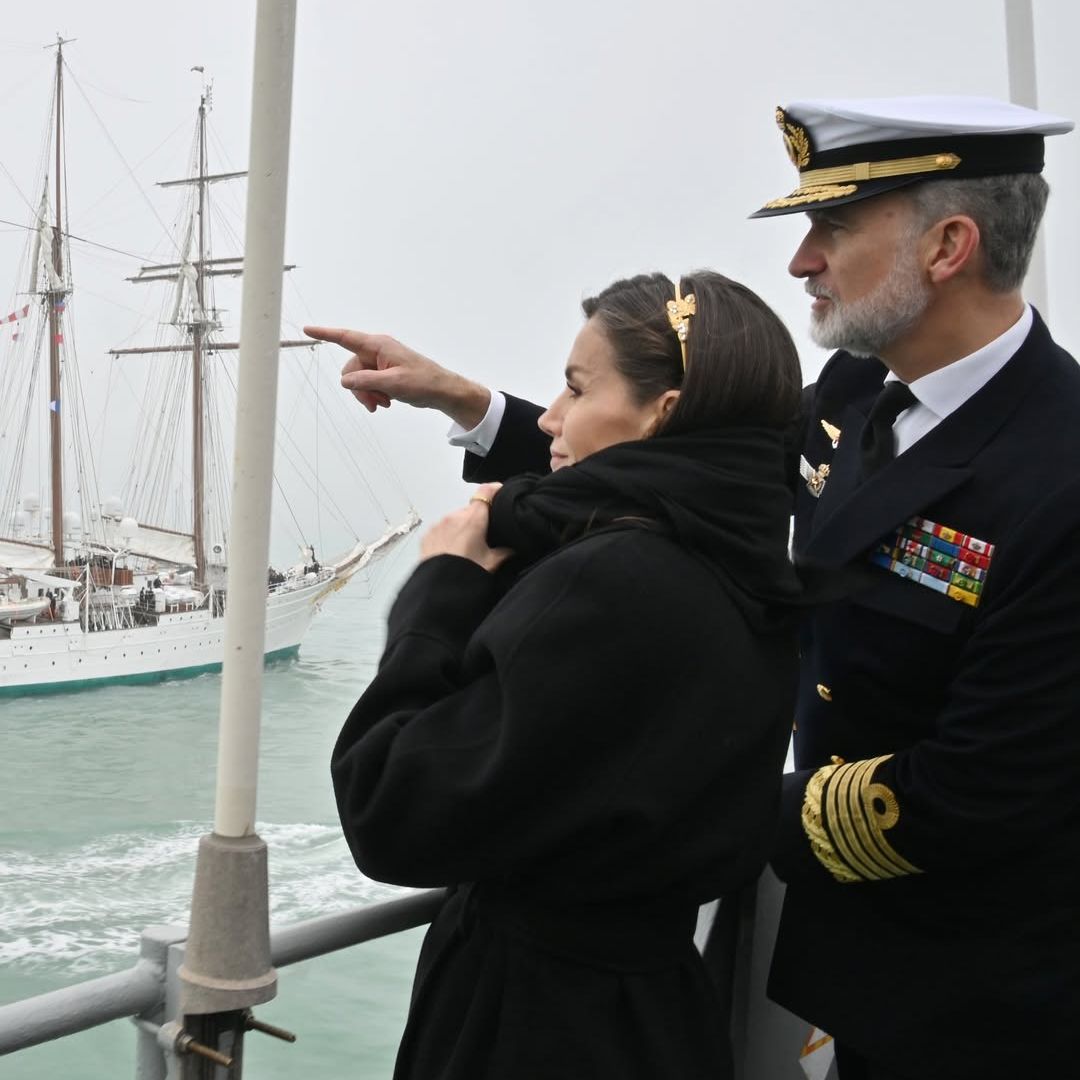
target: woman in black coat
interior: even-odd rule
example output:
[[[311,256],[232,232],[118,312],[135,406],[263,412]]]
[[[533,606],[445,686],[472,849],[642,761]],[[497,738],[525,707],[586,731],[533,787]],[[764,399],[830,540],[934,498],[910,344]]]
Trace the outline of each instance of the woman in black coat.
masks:
[[[785,484],[784,431],[796,413],[801,379],[795,349],[780,321],[752,292],[718,274],[702,272],[673,283],[657,274],[620,281],[583,305],[587,320],[569,355],[566,387],[539,422],[552,441],[552,472],[487,486],[424,537],[422,561],[394,603],[378,674],[354,707],[334,748],[332,770],[341,819],[355,861],[370,878],[411,886],[451,886],[450,895],[425,939],[395,1074],[397,1080],[716,1079],[731,1075],[728,1033],[693,941],[697,906],[756,878],[769,850],[793,708],[796,661],[791,612],[799,590],[787,555],[790,494]]]

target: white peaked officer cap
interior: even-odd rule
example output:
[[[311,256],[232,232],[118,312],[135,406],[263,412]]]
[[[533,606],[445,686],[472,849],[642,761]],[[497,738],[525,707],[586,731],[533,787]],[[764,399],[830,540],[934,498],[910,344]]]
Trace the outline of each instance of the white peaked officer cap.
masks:
[[[1044,136],[1070,132],[1074,122],[997,99],[965,96],[914,96],[870,99],[820,99],[795,102],[776,110],[776,118],[790,159],[799,171],[799,187],[788,195],[769,201],[751,217],[763,217],[801,212],[855,201],[917,182],[938,179],[956,179],[1043,171]]]

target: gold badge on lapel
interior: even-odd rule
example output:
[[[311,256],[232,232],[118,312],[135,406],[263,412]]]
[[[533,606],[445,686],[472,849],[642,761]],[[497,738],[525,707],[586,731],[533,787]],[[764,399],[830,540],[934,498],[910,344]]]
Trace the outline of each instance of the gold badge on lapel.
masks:
[[[820,422],[822,428],[830,440],[833,449],[837,449],[842,430],[822,418]]]
[[[800,456],[800,474],[806,483],[807,489],[813,497],[818,498],[823,490],[830,471],[830,466],[826,463],[821,465],[815,470],[804,456]]]

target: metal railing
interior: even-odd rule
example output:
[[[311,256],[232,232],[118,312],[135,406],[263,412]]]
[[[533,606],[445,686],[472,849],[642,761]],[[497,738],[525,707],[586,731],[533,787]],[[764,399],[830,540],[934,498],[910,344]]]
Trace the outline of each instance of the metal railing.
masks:
[[[177,971],[182,961],[186,931],[183,927],[148,927],[141,936],[139,959],[132,968],[5,1005],[0,1007],[0,1056],[128,1017],[140,1021],[136,1060],[137,1080],[158,1080],[168,1074],[170,1052],[183,1051],[183,1033],[172,1019],[178,999]],[[443,899],[444,890],[436,889],[271,930],[271,958],[276,969],[431,922]]]
[[[149,926],[141,936],[139,959],[132,968],[0,1007],[0,1056],[128,1017],[136,1022],[135,1080],[167,1080],[200,1074],[184,1066],[191,1063],[192,1038],[181,1026],[179,967],[185,958],[186,927]],[[783,888],[768,870],[755,886],[702,911],[695,939],[718,993],[718,1012],[729,1021],[735,1055],[735,1080],[803,1080],[797,1060],[807,1026],[768,1001],[765,992],[766,972],[773,945]],[[435,889],[270,930],[271,960],[277,969],[426,924],[434,919],[446,890]],[[286,1033],[249,1019],[248,1027],[287,1037]]]

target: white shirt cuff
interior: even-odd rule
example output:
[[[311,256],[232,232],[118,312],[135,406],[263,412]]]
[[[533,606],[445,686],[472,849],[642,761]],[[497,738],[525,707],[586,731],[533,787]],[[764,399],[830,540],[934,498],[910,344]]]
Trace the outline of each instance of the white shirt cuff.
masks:
[[[453,423],[448,433],[448,440],[451,445],[462,448],[480,457],[486,457],[490,451],[500,428],[506,406],[506,397],[500,392],[491,390],[491,399],[485,416],[476,427],[467,431],[459,424]]]

